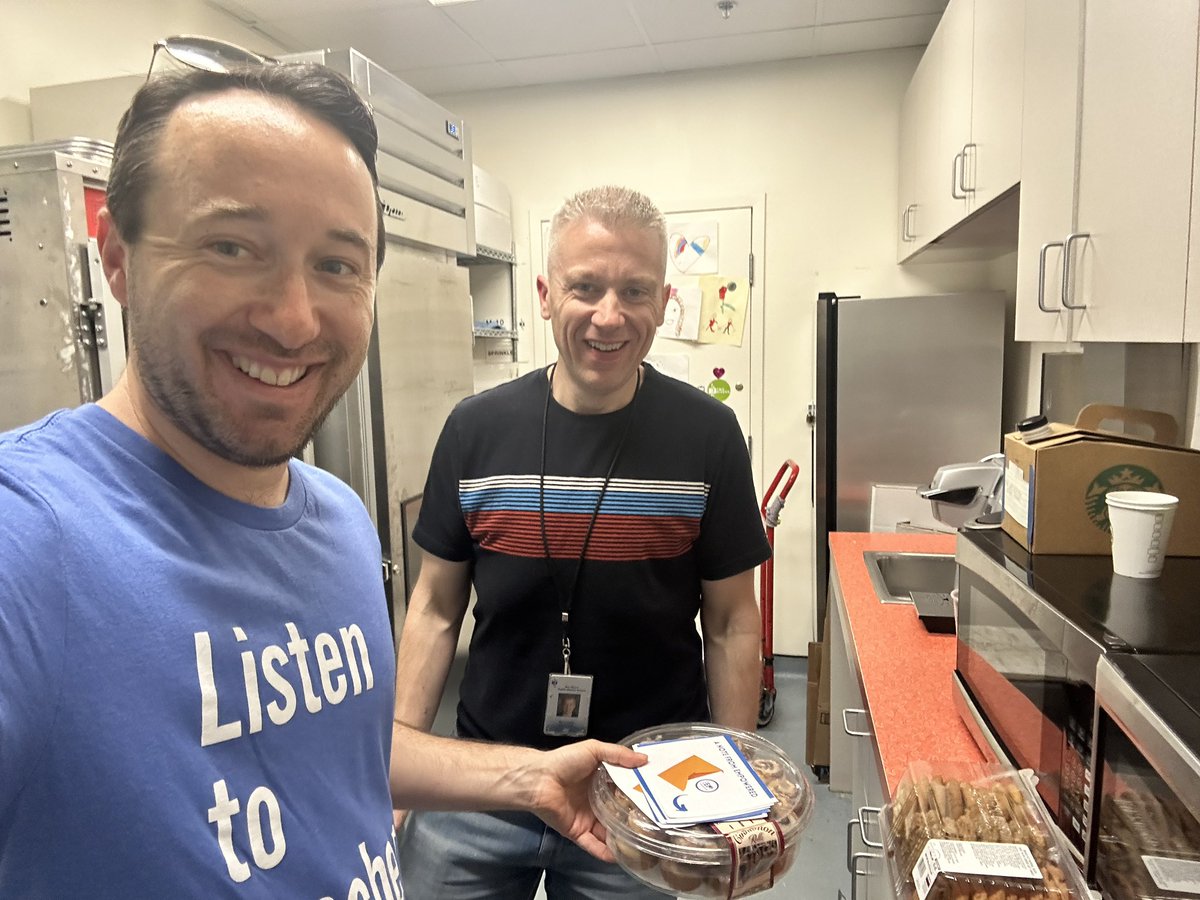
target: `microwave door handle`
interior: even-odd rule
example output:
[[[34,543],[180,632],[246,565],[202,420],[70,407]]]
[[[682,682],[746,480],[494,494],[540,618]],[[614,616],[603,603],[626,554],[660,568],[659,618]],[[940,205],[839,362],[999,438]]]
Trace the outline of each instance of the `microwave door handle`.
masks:
[[[965,711],[970,720],[960,715],[978,746],[982,740],[991,751],[998,762],[1012,765],[1013,761],[1007,752],[993,735],[990,728],[985,722],[974,702],[968,695],[956,672],[954,679],[954,699],[961,712]]]

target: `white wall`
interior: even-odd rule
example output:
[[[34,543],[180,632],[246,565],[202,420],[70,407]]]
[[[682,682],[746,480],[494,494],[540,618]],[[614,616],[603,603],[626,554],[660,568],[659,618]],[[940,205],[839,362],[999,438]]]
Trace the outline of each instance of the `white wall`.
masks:
[[[813,520],[811,504],[811,435],[804,414],[813,397],[813,307],[818,291],[883,296],[992,287],[994,267],[984,264],[896,265],[897,132],[900,101],[921,52],[915,48],[658,76],[443,96],[438,101],[466,119],[472,131],[475,161],[505,183],[513,194],[515,220],[537,222],[577,189],[614,181],[642,190],[664,205],[693,201],[701,205],[766,196],[766,245],[760,281],[765,307],[765,426],[756,455],[759,479],[772,477],[784,458],[795,458],[802,471],[776,533],[775,651],[804,656],[813,631]],[[530,311],[541,237],[518,229],[519,288]]]
[[[0,75],[0,102],[11,101],[0,108],[0,146],[28,142],[33,134],[27,122],[11,112],[12,104],[28,105],[30,88],[128,75],[144,75],[148,68],[154,43],[161,38],[181,34],[197,34],[227,40],[256,51],[272,54],[284,49],[223,12],[199,0],[107,0],[101,4],[77,0],[4,0],[2,22],[6,40]]]

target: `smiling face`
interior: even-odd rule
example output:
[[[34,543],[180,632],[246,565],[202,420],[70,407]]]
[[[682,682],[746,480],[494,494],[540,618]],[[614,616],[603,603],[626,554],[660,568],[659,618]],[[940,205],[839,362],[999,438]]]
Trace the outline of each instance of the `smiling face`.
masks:
[[[625,405],[633,396],[639,367],[654,341],[657,327],[663,322],[669,286],[665,286],[665,247],[657,233],[642,227],[609,226],[587,217],[568,224],[557,237],[547,276],[537,279],[542,317],[550,321],[559,356],[554,381],[554,397],[570,410],[589,414],[613,411]]]
[[[376,202],[370,173],[350,143],[336,129],[286,101],[242,89],[202,95],[181,105],[167,121],[153,164],[152,184],[144,200],[144,231],[137,241],[127,245],[104,215],[99,238],[107,277],[115,295],[129,310],[131,348],[128,375],[138,383],[130,392],[136,417],[149,435],[177,457],[214,456],[241,466],[276,467],[300,450],[357,374],[365,357],[372,321],[375,278]]]

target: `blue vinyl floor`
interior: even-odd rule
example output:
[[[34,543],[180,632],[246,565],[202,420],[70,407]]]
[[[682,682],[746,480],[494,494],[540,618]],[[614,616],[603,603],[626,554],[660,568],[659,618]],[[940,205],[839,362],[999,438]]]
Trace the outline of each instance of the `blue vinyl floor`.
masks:
[[[846,823],[853,817],[848,796],[831,793],[826,784],[818,783],[812,770],[804,765],[806,728],[807,659],[802,657],[776,657],[775,664],[777,698],[773,721],[759,732],[783,749],[802,769],[814,790],[816,805],[813,817],[801,840],[798,857],[792,868],[774,888],[754,895],[769,900],[807,900],[814,897],[835,900],[839,895],[850,896],[850,884],[845,862]],[[441,734],[452,733],[463,661],[460,657],[451,670],[445,695],[434,724],[434,731]],[[538,900],[545,897],[539,890]]]

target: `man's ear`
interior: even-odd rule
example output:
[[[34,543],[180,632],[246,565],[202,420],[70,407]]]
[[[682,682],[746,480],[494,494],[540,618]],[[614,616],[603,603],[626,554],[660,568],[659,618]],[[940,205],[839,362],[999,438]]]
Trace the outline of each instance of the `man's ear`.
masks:
[[[123,307],[127,306],[128,261],[128,246],[120,234],[107,208],[100,210],[97,225],[97,242],[105,279],[112,294]]]
[[[543,319],[550,320],[549,286],[547,276],[543,275],[538,275],[536,282],[537,290],[539,298],[541,315]]]
[[[657,311],[657,325],[662,326],[665,320],[665,310],[670,298],[671,292],[671,285],[668,283],[664,285],[660,305]]]

